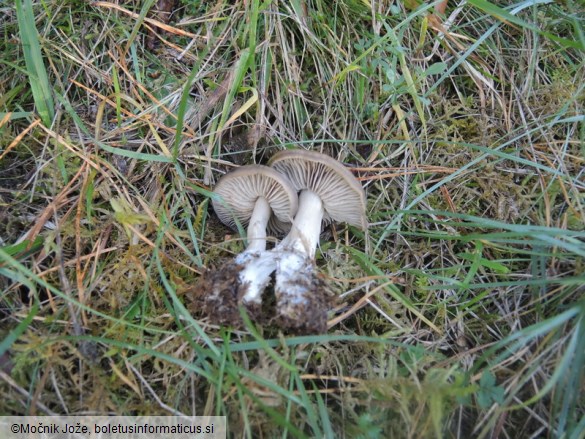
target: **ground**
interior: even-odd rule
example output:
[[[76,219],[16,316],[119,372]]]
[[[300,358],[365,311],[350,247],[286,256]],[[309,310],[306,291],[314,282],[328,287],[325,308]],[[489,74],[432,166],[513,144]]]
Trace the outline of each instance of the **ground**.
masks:
[[[584,431],[585,317],[585,68],[585,8],[577,1],[494,2],[340,1],[109,1],[100,2],[20,0],[0,6],[0,341],[0,414],[102,413],[226,415],[231,437],[581,437]],[[344,163],[363,184],[367,197],[368,231],[341,224],[325,227],[315,259],[317,275],[337,297],[328,314],[327,334],[295,336],[268,322],[254,323],[244,315],[239,326],[215,325],[197,303],[196,287],[206,269],[231,260],[246,247],[241,231],[227,229],[216,217],[210,204],[214,183],[226,172],[241,164],[263,163],[285,147],[321,151]]]

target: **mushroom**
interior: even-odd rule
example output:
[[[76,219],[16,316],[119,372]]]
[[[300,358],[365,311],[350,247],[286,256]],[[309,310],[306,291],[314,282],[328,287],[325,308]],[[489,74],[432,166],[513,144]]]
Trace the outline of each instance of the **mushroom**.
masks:
[[[258,165],[250,165],[241,167],[223,176],[214,189],[213,207],[220,220],[229,227],[236,228],[237,224],[247,225],[247,235],[248,247],[232,261],[216,270],[206,273],[201,280],[202,294],[205,294],[204,307],[208,314],[213,316],[220,322],[231,322],[238,319],[239,315],[237,307],[241,302],[254,313],[260,310],[262,293],[276,267],[275,258],[265,251],[267,231],[273,229],[277,232],[282,232],[283,228],[289,227],[298,205],[297,192],[285,176],[266,166]]]
[[[367,220],[365,215],[366,199],[364,191],[360,183],[341,163],[330,157],[321,153],[303,150],[292,150],[276,153],[267,164],[288,178],[296,191],[300,191],[298,210],[289,233],[273,251],[277,253],[275,293],[281,326],[303,332],[325,332],[327,306],[329,301],[325,284],[314,272],[314,258],[319,239],[322,224],[334,221],[347,223],[365,230],[367,226]]]

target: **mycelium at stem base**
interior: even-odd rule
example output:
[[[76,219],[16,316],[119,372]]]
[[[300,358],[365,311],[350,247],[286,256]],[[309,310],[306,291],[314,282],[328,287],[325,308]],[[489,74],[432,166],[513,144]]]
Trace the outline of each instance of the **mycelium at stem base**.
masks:
[[[326,333],[326,322],[327,312],[331,299],[331,295],[324,281],[315,274],[314,257],[319,238],[324,211],[323,204],[319,196],[310,190],[303,190],[299,197],[299,209],[293,223],[290,234],[272,251],[276,256],[276,276],[275,291],[279,324],[283,328],[302,333]]]
[[[242,303],[252,315],[261,311],[261,296],[264,289],[270,280],[270,276],[276,267],[273,258],[266,257],[266,229],[272,211],[268,202],[264,197],[260,197],[256,200],[247,230],[248,247],[232,261],[228,262],[212,272],[206,273],[208,293],[204,304],[205,312],[214,316],[219,323],[232,323],[239,319],[238,304]]]

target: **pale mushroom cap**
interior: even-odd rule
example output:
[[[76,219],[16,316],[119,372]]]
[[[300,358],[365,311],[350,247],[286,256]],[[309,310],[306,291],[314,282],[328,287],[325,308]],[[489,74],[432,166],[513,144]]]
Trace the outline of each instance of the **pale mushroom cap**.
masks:
[[[214,193],[221,196],[221,200],[216,198],[212,200],[214,210],[222,222],[232,228],[236,229],[236,218],[243,226],[247,225],[252,215],[256,201],[261,197],[265,198],[272,210],[272,214],[278,221],[279,227],[289,226],[298,208],[298,200],[297,193],[287,177],[266,166],[258,165],[249,165],[240,167],[223,176],[216,185]],[[270,222],[268,228],[271,229]]]
[[[361,184],[346,167],[331,157],[314,151],[298,150],[286,150],[277,153],[270,159],[268,165],[287,177],[297,191],[310,190],[314,192],[321,198],[325,212],[323,219],[326,222],[334,221],[347,223],[365,230],[367,226],[367,221],[365,213],[366,207],[366,197]]]

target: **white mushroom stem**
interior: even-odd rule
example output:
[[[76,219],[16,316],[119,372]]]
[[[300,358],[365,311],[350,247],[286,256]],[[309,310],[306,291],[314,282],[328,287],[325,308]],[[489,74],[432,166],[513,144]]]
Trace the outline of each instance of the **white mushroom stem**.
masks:
[[[302,307],[308,304],[307,298],[313,284],[314,268],[313,260],[321,231],[321,224],[324,213],[324,208],[320,197],[312,191],[304,190],[299,197],[299,209],[294,219],[291,231],[273,251],[277,254],[275,291],[277,300],[277,307],[280,314],[289,317],[293,316],[298,306]]]
[[[245,252],[250,253],[261,252],[266,249],[266,230],[268,222],[272,212],[268,201],[263,197],[259,197],[255,203],[253,211],[247,230],[247,237],[248,245]]]
[[[294,219],[291,230],[278,247],[280,249],[294,250],[302,254],[311,259],[314,257],[321,230],[321,223],[323,218],[324,212],[323,204],[321,198],[315,193],[309,190],[303,190],[299,197],[299,206],[298,211]]]
[[[276,266],[273,256],[266,252],[266,230],[269,218],[272,212],[268,202],[265,198],[259,197],[255,203],[253,211],[247,230],[247,235],[248,245],[245,251],[241,253],[235,258],[235,262],[244,266],[239,274],[238,279],[240,286],[245,289],[245,293],[242,298],[242,302],[260,304],[262,293],[269,281],[271,273],[275,270]]]

